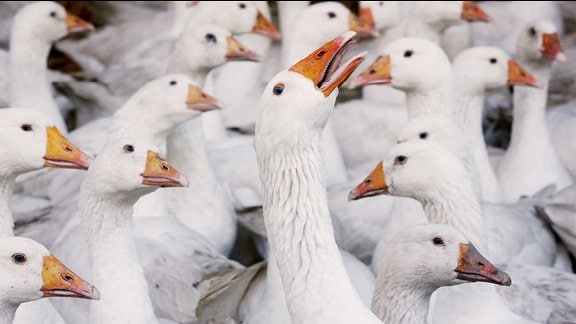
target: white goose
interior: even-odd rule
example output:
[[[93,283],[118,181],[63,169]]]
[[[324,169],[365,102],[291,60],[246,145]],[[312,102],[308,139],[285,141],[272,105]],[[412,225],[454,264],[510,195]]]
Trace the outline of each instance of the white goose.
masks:
[[[328,208],[325,181],[322,171],[324,169],[320,144],[324,128],[334,104],[336,94],[335,89],[341,85],[362,60],[362,56],[357,56],[337,70],[329,67],[340,61],[342,51],[356,33],[347,32],[311,54],[288,70],[280,72],[269,82],[262,95],[260,112],[256,125],[255,144],[262,181],[264,200],[264,216],[273,259],[277,264],[290,316],[293,322],[349,322],[376,323],[380,322],[360,300],[346,273],[334,237]],[[298,105],[294,105],[296,98],[307,98]]]
[[[30,239],[19,237],[2,237],[0,241],[0,271],[1,275],[0,284],[0,324],[12,324],[17,310],[22,303],[38,300],[43,297],[69,297],[89,299],[99,299],[99,291],[93,286],[74,273],[63,264],[42,245]]]
[[[14,18],[10,42],[10,60],[9,64],[10,84],[10,107],[29,107],[40,110],[51,118],[65,135],[69,131],[61,112],[53,98],[52,92],[47,82],[47,58],[53,43],[69,33],[92,30],[94,27],[89,23],[77,17],[66,12],[62,6],[54,2],[44,2],[40,1],[28,5],[20,9]]]

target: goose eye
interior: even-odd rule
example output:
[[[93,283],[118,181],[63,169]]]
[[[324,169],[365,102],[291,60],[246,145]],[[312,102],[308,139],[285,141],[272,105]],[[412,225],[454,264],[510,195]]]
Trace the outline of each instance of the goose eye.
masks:
[[[177,81],[172,80],[169,84],[172,86],[177,85]]]
[[[394,164],[401,165],[402,165],[407,161],[407,157],[402,155],[398,156],[397,155],[394,161]]]
[[[536,29],[535,31],[534,27],[531,27],[528,31],[529,36],[534,37],[536,36]]]
[[[22,264],[26,262],[27,260],[26,255],[21,253],[16,253],[12,255],[12,257],[13,261],[17,264]]]
[[[240,3],[239,6],[240,9],[245,9],[246,8],[246,4],[242,3]]]
[[[283,93],[284,89],[284,85],[282,84],[276,84],[273,88],[273,93],[276,95],[281,95]]]
[[[124,145],[123,150],[128,153],[134,152],[134,146],[129,144],[125,144],[127,145]]]
[[[215,35],[210,33],[205,35],[205,40],[209,42],[216,43],[217,40]]]
[[[445,245],[443,239],[439,237],[434,237],[432,240],[433,244],[439,246],[443,246]]]
[[[21,124],[21,129],[26,132],[29,132],[33,130],[33,129],[32,125],[28,124],[23,124],[22,126]]]
[[[489,60],[491,64],[495,64],[499,61],[495,58],[492,58]]]
[[[382,2],[381,0],[379,3],[379,6],[383,6],[384,4],[383,0]]]
[[[424,133],[420,133],[419,136],[420,139],[426,139],[428,137],[428,133],[426,132],[422,132]]]
[[[411,57],[413,55],[413,51],[411,50],[407,50],[406,52],[405,50],[404,57]]]
[[[331,19],[336,17],[337,15],[333,12],[329,12],[328,15],[329,19],[330,17]]]
[[[51,12],[50,13],[50,17],[56,17],[57,15],[58,14],[54,11],[53,11]]]

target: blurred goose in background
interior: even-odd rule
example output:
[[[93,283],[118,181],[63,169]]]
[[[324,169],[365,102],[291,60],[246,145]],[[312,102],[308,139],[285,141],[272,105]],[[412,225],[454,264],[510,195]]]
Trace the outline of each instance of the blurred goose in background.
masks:
[[[1,310],[0,323],[10,324],[14,322],[16,313],[22,303],[34,301],[44,297],[68,297],[99,300],[100,296],[98,289],[74,273],[63,264],[42,245],[30,239],[19,237],[2,237],[0,241],[0,271],[1,275],[0,286],[0,306]]]

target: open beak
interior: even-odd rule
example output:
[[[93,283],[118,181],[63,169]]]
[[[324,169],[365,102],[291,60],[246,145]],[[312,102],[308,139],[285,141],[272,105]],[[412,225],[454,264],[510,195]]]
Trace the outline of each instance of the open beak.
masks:
[[[61,168],[82,169],[88,169],[91,159],[90,157],[78,149],[65,138],[56,127],[46,127],[47,137],[47,143],[46,152],[43,158],[45,159],[44,166],[47,167]]]
[[[90,23],[80,18],[79,17],[67,12],[66,14],[66,18],[67,28],[68,33],[74,33],[88,31],[92,31],[96,28]]]
[[[143,184],[148,185],[164,187],[183,187],[188,186],[188,180],[182,175],[171,165],[156,152],[149,150],[147,153],[147,157],[146,166],[144,172],[140,174],[143,178]]]
[[[555,60],[561,62],[566,62],[566,57],[560,43],[559,38],[557,33],[546,33],[548,34],[543,34],[543,38],[542,42],[543,42],[541,51],[543,55],[552,60]]]
[[[385,177],[382,160],[371,173],[359,184],[349,193],[348,198],[349,201],[356,200],[373,196],[385,194],[389,194],[388,188]]]
[[[475,282],[479,281],[492,283],[507,286],[511,286],[511,279],[509,275],[497,268],[481,255],[472,244],[464,244],[460,243],[460,256],[457,268],[454,270],[458,273],[457,278],[463,280]]]
[[[485,11],[484,11],[477,5],[472,1],[463,1],[461,17],[462,20],[470,22],[474,22],[478,21],[485,22],[489,22],[490,18]]]
[[[364,86],[378,84],[387,84],[391,83],[392,79],[391,74],[391,64],[390,55],[378,57],[369,67],[358,75],[350,82],[349,87],[351,89]]]
[[[379,36],[379,33],[375,29],[375,24],[370,9],[365,9],[359,13],[365,12],[359,17],[350,12],[349,19],[349,26],[350,30],[357,32],[359,38],[374,38]]]
[[[264,36],[277,41],[281,40],[281,35],[279,31],[273,23],[268,19],[264,16],[260,10],[258,10],[256,22],[253,28],[253,33],[260,34],[258,35]]]
[[[98,300],[100,296],[98,289],[81,278],[69,269],[56,258],[52,255],[43,257],[43,269],[42,271],[43,285],[40,290],[43,292],[43,297],[72,297]]]
[[[188,109],[196,110],[202,112],[210,111],[212,110],[219,109],[224,106],[220,101],[204,92],[199,88],[189,83],[188,93],[186,103]]]
[[[348,48],[353,43],[353,37],[358,33],[349,31],[325,44],[289,68],[289,70],[300,74],[311,80],[319,90],[323,92],[324,96],[328,97],[333,91],[344,83],[352,73],[362,62],[367,53],[363,52],[353,57],[342,65],[340,63]]]
[[[534,87],[538,87],[537,80],[514,60],[508,60],[508,85],[525,85]]]
[[[251,50],[247,48],[232,36],[227,37],[227,50],[226,57],[227,61],[250,61],[259,62],[259,58],[257,54]]]

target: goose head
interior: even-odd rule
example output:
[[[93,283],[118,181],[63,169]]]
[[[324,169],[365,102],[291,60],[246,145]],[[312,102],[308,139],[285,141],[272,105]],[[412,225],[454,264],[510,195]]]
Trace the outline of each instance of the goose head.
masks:
[[[508,54],[501,49],[496,47],[481,46],[469,48],[464,50],[457,55],[452,63],[455,83],[457,87],[461,89],[468,87],[466,90],[474,92],[482,92],[507,86],[524,85],[533,86],[537,86],[537,80],[514,60],[511,59]]]
[[[511,279],[508,274],[500,270],[478,252],[462,232],[452,226],[444,224],[419,224],[400,230],[387,244],[383,257],[386,262],[381,262],[380,272],[392,275],[398,280],[406,281],[410,285],[424,285],[433,289],[443,286],[449,286],[469,282],[487,282],[507,286],[511,286]]]
[[[146,131],[155,135],[164,134],[172,130],[174,126],[198,116],[203,112],[218,109],[223,106],[218,100],[204,92],[192,82],[190,78],[182,74],[169,74],[149,82],[142,87],[126,102],[124,106],[117,110],[114,117],[113,126],[114,131],[121,133],[131,127],[141,128],[141,122],[146,126]]]
[[[191,4],[191,10],[195,11],[191,19],[199,23],[212,23],[220,25],[236,34],[253,33],[275,40],[282,39],[280,33],[274,24],[257,8],[255,4],[248,1],[198,1]]]
[[[30,239],[22,237],[8,237],[0,239],[0,282],[0,299],[4,303],[15,305],[25,302],[36,300],[43,297],[71,297],[89,299],[100,299],[99,291],[65,266],[42,245]]]
[[[546,20],[539,20],[530,23],[522,30],[519,36],[517,44],[517,52],[520,59],[524,61],[545,62],[549,62],[550,63],[554,61],[563,62],[567,59],[561,46],[557,29],[553,22]]]
[[[180,187],[189,185],[187,179],[158,153],[158,147],[148,141],[137,138],[126,137],[108,141],[88,171],[82,186],[90,186],[92,193],[105,196],[121,194],[137,199],[141,196],[152,192],[161,187]]]
[[[94,29],[93,25],[72,14],[68,13],[60,4],[50,1],[38,1],[25,6],[15,15],[13,24],[14,24],[13,30],[18,33],[25,32],[32,37],[42,40],[50,44],[62,38],[70,33],[89,31]]]
[[[426,39],[409,37],[405,37],[396,40],[392,42],[385,48],[377,59],[366,69],[350,82],[350,88],[375,84],[389,84],[398,89],[406,91],[420,91],[434,88],[441,81],[446,82],[446,80],[451,81],[451,64],[445,52],[436,44]]]
[[[264,136],[257,136],[257,140],[269,138],[281,138],[287,140],[297,140],[299,132],[307,134],[312,130],[319,133],[323,129],[334,106],[337,90],[347,79],[363,60],[366,54],[365,52],[361,53],[342,63],[342,59],[357,32],[348,31],[326,43],[287,69],[276,74],[268,83],[261,97],[259,114],[256,125],[256,133]],[[281,133],[290,136],[266,136],[266,134],[276,134]]]
[[[81,169],[87,169],[90,164],[91,158],[76,147],[65,138],[46,115],[34,109],[16,108],[5,108],[0,110],[0,144],[2,152],[0,156],[0,163],[5,172],[16,175],[46,167]]]
[[[452,189],[454,183],[463,184],[470,179],[467,169],[462,161],[442,143],[433,141],[410,141],[394,145],[386,156],[366,178],[349,193],[349,201],[382,194],[387,194],[414,198],[424,205],[428,202],[437,200],[438,196]],[[468,187],[472,188],[471,182]]]

